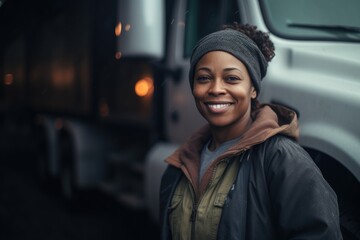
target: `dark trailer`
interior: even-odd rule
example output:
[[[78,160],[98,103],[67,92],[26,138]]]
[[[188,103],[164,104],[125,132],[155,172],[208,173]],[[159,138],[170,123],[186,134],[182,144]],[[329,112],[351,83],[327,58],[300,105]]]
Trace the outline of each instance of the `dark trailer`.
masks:
[[[83,189],[100,188],[112,194],[116,193],[117,199],[135,207],[144,207],[143,196],[143,163],[151,142],[158,138],[156,122],[157,110],[154,103],[156,99],[153,62],[160,59],[163,54],[163,27],[160,21],[163,14],[161,1],[153,1],[157,4],[126,1],[108,1],[66,0],[44,1],[7,0],[2,2],[0,9],[0,105],[1,123],[4,129],[13,129],[19,138],[15,147],[31,147],[37,157],[35,163],[38,175],[46,185],[51,180],[60,183],[62,193],[67,200],[75,201]],[[21,143],[21,135],[25,131],[31,133],[31,142]],[[144,38],[148,44],[143,46]]]

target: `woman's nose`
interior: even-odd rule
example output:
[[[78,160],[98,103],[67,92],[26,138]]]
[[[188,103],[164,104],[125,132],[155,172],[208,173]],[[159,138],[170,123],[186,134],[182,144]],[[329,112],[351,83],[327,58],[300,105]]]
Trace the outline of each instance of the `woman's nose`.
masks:
[[[225,92],[225,88],[223,82],[219,79],[217,79],[213,81],[211,85],[209,90],[209,94],[215,95],[224,94]]]

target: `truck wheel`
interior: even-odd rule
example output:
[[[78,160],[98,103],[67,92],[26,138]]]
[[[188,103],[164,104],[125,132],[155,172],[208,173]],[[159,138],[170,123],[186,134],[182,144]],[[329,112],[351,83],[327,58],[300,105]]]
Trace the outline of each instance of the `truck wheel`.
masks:
[[[48,148],[45,135],[44,130],[38,129],[36,131],[36,154],[35,152],[36,160],[36,176],[38,180],[40,185],[45,191],[49,191],[51,188],[51,180],[49,167]]]
[[[62,168],[61,175],[61,180],[60,178],[61,184],[61,189],[62,195],[66,201],[70,202],[75,198],[75,194],[74,177],[72,172],[73,172],[70,166],[65,166]]]
[[[48,170],[48,160],[47,155],[45,151],[41,152],[40,152],[36,158],[37,164],[36,169],[37,167],[37,177],[40,184],[43,189],[48,190],[50,187],[50,178]]]
[[[353,209],[359,208],[355,204],[343,201],[339,198],[340,218],[340,222],[344,240],[359,240],[360,238],[360,215],[359,211],[354,211]]]
[[[61,137],[60,146],[60,159],[61,163],[60,182],[61,194],[66,202],[70,205],[75,205],[77,201],[78,195],[78,191],[76,185],[76,174],[74,160],[74,154],[72,142],[69,136]]]
[[[329,156],[321,153],[315,152],[310,152],[310,154],[322,172],[324,177],[328,182],[336,193],[338,198],[339,209],[340,219],[340,224],[343,235],[344,240],[360,240],[360,207],[358,203],[360,202],[360,184],[358,180],[344,167],[340,163]]]

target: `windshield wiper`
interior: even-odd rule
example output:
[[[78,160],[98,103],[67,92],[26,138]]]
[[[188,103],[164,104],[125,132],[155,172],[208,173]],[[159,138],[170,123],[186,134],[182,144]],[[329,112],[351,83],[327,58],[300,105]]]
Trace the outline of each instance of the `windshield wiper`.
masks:
[[[333,31],[338,31],[356,33],[360,33],[360,27],[349,26],[341,25],[330,25],[316,24],[298,23],[292,23],[290,22],[286,24],[288,27],[305,28],[322,30]]]

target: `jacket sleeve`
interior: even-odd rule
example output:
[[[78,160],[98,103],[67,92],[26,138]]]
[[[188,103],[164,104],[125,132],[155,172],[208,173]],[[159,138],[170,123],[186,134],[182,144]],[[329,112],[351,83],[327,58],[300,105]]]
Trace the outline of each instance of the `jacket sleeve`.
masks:
[[[277,222],[278,231],[282,239],[297,239],[316,240],[320,239],[327,240],[337,240],[342,239],[339,223],[339,214],[337,198],[335,193],[323,177],[319,169],[304,149],[296,143],[285,137],[279,137],[267,149],[265,165],[269,194]]]

